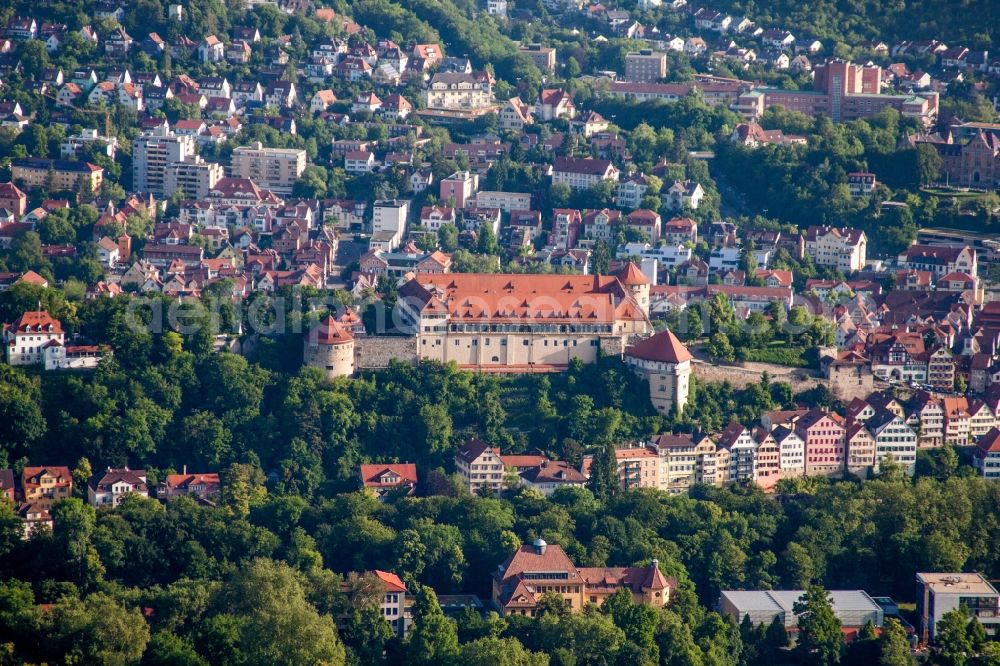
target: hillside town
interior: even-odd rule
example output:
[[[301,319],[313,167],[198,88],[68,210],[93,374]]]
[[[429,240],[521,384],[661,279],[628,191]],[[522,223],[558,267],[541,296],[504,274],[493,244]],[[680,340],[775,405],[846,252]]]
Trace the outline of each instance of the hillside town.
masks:
[[[1,595],[11,599],[0,644],[12,663],[487,663],[491,654],[521,655],[510,663],[985,664],[999,655],[993,518],[919,532],[916,516],[953,503],[960,520],[995,510],[1000,468],[1000,67],[994,27],[926,34],[931,21],[849,31],[768,8],[758,19],[736,13],[738,3],[641,0],[637,3],[385,0],[324,4],[300,0],[215,4],[99,1],[33,7],[19,1],[0,13],[0,320],[5,351],[0,376]],[[868,538],[864,575],[844,563],[855,545],[816,538],[819,531]],[[127,626],[133,646],[104,646],[95,621],[103,615]],[[886,516],[896,492],[914,516]],[[196,602],[177,586],[205,583]]]

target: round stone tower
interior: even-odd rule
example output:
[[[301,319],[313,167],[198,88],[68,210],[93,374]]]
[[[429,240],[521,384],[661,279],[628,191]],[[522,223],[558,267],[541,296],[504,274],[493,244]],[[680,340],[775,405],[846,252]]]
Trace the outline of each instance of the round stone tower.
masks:
[[[320,368],[328,378],[351,376],[355,371],[354,340],[353,335],[338,323],[332,316],[328,316],[306,334],[303,345],[303,361],[305,365]]]

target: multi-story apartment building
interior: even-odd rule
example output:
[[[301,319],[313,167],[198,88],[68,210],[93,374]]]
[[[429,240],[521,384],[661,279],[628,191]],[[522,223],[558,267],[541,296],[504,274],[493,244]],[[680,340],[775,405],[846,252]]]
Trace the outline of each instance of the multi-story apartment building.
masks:
[[[790,423],[779,425],[771,430],[779,450],[779,467],[782,478],[803,476],[805,472],[805,443],[795,431],[794,426]]]
[[[480,72],[470,74],[454,72],[440,72],[434,75],[424,93],[425,99],[425,106],[430,109],[455,110],[476,110],[490,107],[493,103],[492,79],[488,73]]]
[[[52,192],[59,191],[79,191],[81,186],[89,193],[99,193],[103,181],[104,169],[89,162],[36,158],[11,159],[10,166],[12,180],[29,190],[45,188]]]
[[[700,483],[711,485],[721,485],[725,477],[717,468],[716,444],[705,434],[695,433],[694,434],[660,435],[653,437],[650,444],[657,452],[661,461],[661,489],[672,494],[686,493],[693,484]]]
[[[581,158],[555,157],[552,179],[553,184],[564,183],[575,189],[588,189],[602,181],[607,180],[617,182],[619,178],[619,170],[608,160]]]
[[[526,125],[532,124],[534,121],[531,106],[523,101],[518,97],[513,97],[506,102],[501,108],[498,113],[498,125],[501,130],[520,133]]]
[[[866,258],[867,238],[863,231],[856,229],[814,225],[809,227],[805,236],[805,252],[817,265],[830,266],[846,272],[859,271],[865,266]]]
[[[458,171],[440,181],[440,201],[447,202],[457,208],[464,208],[467,202],[477,192],[479,185],[479,175],[468,171]]]
[[[995,427],[979,439],[974,452],[973,465],[984,478],[992,480],[1000,480],[1000,430]]]
[[[73,480],[69,468],[64,466],[50,466],[32,467],[24,467],[21,474],[23,498],[26,504],[36,505],[46,510],[50,509],[53,503],[59,500],[68,498],[72,496]]]
[[[469,491],[474,494],[484,491],[497,492],[503,489],[505,473],[505,467],[501,457],[499,447],[494,447],[478,439],[472,439],[464,444],[455,455],[456,471],[468,485]]]
[[[197,200],[204,199],[220,180],[225,177],[223,167],[217,163],[204,161],[199,155],[191,155],[182,160],[171,162],[165,166],[163,183],[164,191],[172,193],[178,190],[182,191],[186,199]]]
[[[990,582],[979,573],[954,573],[935,572],[931,573],[916,573],[917,592],[916,596],[917,632],[918,639],[922,642],[936,643],[937,637],[937,624],[945,614],[964,606],[971,615],[976,618],[986,631],[988,636],[997,636],[1000,623],[1000,595]]]
[[[916,433],[908,426],[903,418],[886,409],[880,409],[867,421],[867,426],[873,437],[876,445],[875,462],[875,471],[878,472],[884,460],[889,457],[904,468],[908,474],[913,475],[915,468],[917,441]]]
[[[531,210],[532,195],[528,193],[495,191],[479,191],[469,203],[470,207],[482,209],[499,209],[507,213],[518,210],[523,211]]]
[[[83,129],[77,134],[66,138],[60,145],[60,154],[63,159],[74,159],[78,157],[81,150],[91,144],[98,143],[103,145],[102,153],[114,160],[118,146],[118,138],[100,135],[97,129]]]
[[[380,570],[374,570],[374,574],[380,581],[384,589],[384,594],[379,604],[381,613],[390,625],[394,633],[400,638],[404,638],[409,629],[410,619],[407,609],[406,598],[408,591],[405,585],[398,575]]]
[[[248,178],[254,180],[259,186],[279,194],[290,194],[295,181],[300,177],[306,167],[307,161],[306,151],[302,149],[266,148],[258,141],[250,145],[238,147],[233,150],[231,168],[233,177]]]
[[[858,422],[849,426],[845,432],[846,464],[848,472],[862,478],[867,478],[868,474],[874,469],[876,448],[876,441],[864,423]]]
[[[539,44],[530,44],[519,47],[519,53],[527,57],[543,72],[554,72],[556,64],[556,49],[551,47],[544,47]]]
[[[866,198],[870,197],[878,183],[877,179],[875,174],[867,172],[852,172],[847,175],[847,182],[849,191],[852,198]]]
[[[718,448],[727,450],[730,454],[729,475],[729,480],[733,482],[749,482],[754,480],[756,476],[756,464],[757,444],[748,428],[734,421],[729,424],[718,439]]]
[[[625,55],[625,80],[631,82],[637,82],[650,83],[655,82],[666,77],[667,67],[666,53],[644,49],[637,52],[631,52]]]
[[[372,225],[373,236],[379,234],[385,234],[391,237],[390,250],[398,247],[406,230],[410,204],[410,200],[391,199],[374,201]]]
[[[820,409],[812,409],[795,422],[796,432],[805,443],[805,475],[834,475],[843,471],[845,458],[845,428],[832,414]]]
[[[571,612],[581,612],[587,604],[599,606],[612,594],[623,588],[631,594],[633,602],[659,608],[667,605],[677,585],[676,580],[663,575],[655,559],[646,567],[576,567],[559,545],[548,545],[543,539],[538,539],[530,545],[523,545],[505,562],[500,564],[492,578],[493,601],[503,615],[524,615],[534,617],[539,602],[545,593],[556,593],[564,599]]]
[[[756,461],[755,484],[766,490],[773,489],[782,477],[780,466],[780,448],[772,432],[759,426],[752,432],[752,436],[757,446],[755,457]]]
[[[416,357],[444,362],[455,361],[460,367],[515,372],[564,369],[574,359],[593,363],[602,348],[622,350],[630,336],[647,336],[652,329],[647,312],[641,305],[643,291],[648,296],[649,285],[627,285],[616,276],[588,275],[492,274],[452,274],[443,275],[417,274],[414,279],[400,287],[398,311],[403,322],[415,335]]]
[[[160,196],[166,196],[172,193],[165,188],[166,166],[171,163],[182,161],[196,154],[196,140],[194,136],[175,134],[164,125],[141,133],[133,142],[133,190],[140,192],[146,192]]]
[[[978,274],[977,252],[974,248],[966,246],[925,245],[916,243],[911,245],[898,256],[897,261],[901,269],[908,270],[929,271],[936,278],[954,273],[960,273],[974,277]]]

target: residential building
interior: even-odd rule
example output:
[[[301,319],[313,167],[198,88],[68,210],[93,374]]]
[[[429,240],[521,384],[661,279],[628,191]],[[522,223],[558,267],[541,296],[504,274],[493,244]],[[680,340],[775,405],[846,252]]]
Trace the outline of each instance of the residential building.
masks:
[[[729,451],[729,465],[728,480],[734,482],[749,482],[754,480],[756,476],[756,464],[757,444],[753,438],[750,430],[737,422],[733,421],[726,428],[717,439],[718,449]]]
[[[631,82],[653,83],[666,77],[667,67],[666,53],[644,49],[637,52],[627,53],[625,57],[625,80]]]
[[[364,488],[370,489],[380,497],[411,495],[415,492],[417,481],[416,465],[412,463],[377,463],[373,464],[361,464],[360,469],[361,482]]]
[[[475,73],[471,74],[448,72],[434,74],[425,92],[425,105],[430,109],[457,110],[475,110],[489,108],[493,103],[492,78],[486,73]]]
[[[886,409],[880,409],[868,420],[866,424],[876,443],[875,466],[875,472],[880,471],[883,461],[890,456],[894,462],[902,466],[906,473],[913,475],[915,468],[917,441],[917,435],[901,416]]]
[[[379,234],[385,234],[392,250],[399,246],[407,227],[407,221],[409,214],[410,200],[392,199],[390,200],[378,200],[374,201],[372,225],[373,236]]]
[[[440,185],[439,199],[443,202],[448,202],[450,206],[457,208],[464,208],[468,200],[478,191],[479,181],[479,175],[468,171],[459,171],[441,180]]]
[[[537,490],[547,497],[552,495],[557,489],[565,486],[574,487],[584,487],[588,480],[580,471],[563,461],[550,461],[546,460],[539,464],[519,473],[520,483],[530,489]]]
[[[528,193],[495,191],[479,191],[471,201],[467,202],[467,206],[482,209],[499,209],[507,213],[517,210],[527,211],[532,209],[532,195]]]
[[[793,478],[805,475],[805,442],[796,431],[792,422],[779,425],[770,430],[778,449],[779,463],[779,473],[782,478]]]
[[[21,487],[24,502],[49,510],[55,502],[62,499],[67,499],[72,496],[73,482],[72,475],[68,467],[62,466],[27,466],[22,470],[21,479]]]
[[[551,47],[544,47],[539,44],[530,44],[519,47],[519,53],[525,56],[529,59],[543,72],[554,72],[556,64],[556,49]]]
[[[549,545],[541,538],[528,545],[523,545],[505,562],[500,564],[493,576],[493,601],[503,615],[518,615],[535,616],[538,603],[546,592],[558,593],[566,602],[570,612],[580,612],[586,604],[601,606],[608,597],[620,589],[630,591],[633,602],[659,608],[667,605],[677,585],[676,581],[663,575],[655,559],[646,567],[575,567],[560,545]]]
[[[117,507],[126,496],[133,494],[148,498],[147,478],[144,470],[131,470],[127,467],[118,469],[109,467],[105,472],[99,473],[93,477],[88,485],[88,500],[90,504],[96,507],[108,506]]]
[[[975,617],[986,631],[988,637],[997,637],[1000,624],[1000,595],[990,582],[979,573],[965,573],[929,572],[916,574],[916,598],[917,638],[922,642],[936,643],[937,639],[937,625],[945,614],[964,606],[971,617]]]
[[[295,181],[302,175],[307,163],[306,151],[302,149],[266,148],[258,141],[250,145],[238,147],[233,150],[231,167],[232,177],[250,178],[261,187],[279,194],[290,194]]]
[[[853,172],[847,174],[847,182],[850,194],[852,198],[869,198],[878,184],[875,174],[866,172]]]
[[[973,465],[984,478],[992,480],[1000,480],[1000,429],[994,427],[977,441],[973,459]]]
[[[571,93],[562,89],[542,89],[533,113],[542,121],[550,121],[559,118],[566,118],[572,120],[576,115],[576,108],[573,103]]]
[[[805,253],[818,265],[830,266],[846,272],[860,271],[866,263],[867,238],[863,231],[856,229],[813,225],[808,228],[805,237]]]
[[[157,486],[157,499],[169,500],[184,496],[190,496],[200,501],[213,501],[221,491],[221,482],[219,473],[187,473],[186,466],[182,474],[170,474]]]
[[[104,168],[87,162],[38,158],[11,159],[10,166],[12,180],[30,190],[44,188],[51,192],[58,191],[78,192],[82,186],[89,193],[96,194],[100,192],[104,174]]]
[[[498,123],[500,130],[518,133],[522,132],[525,126],[533,123],[532,107],[524,102],[518,97],[513,97],[506,102],[500,109],[498,113]]]
[[[500,454],[500,447],[494,447],[478,439],[473,439],[466,442],[455,455],[456,471],[468,485],[469,492],[475,494],[486,491],[491,492],[498,492],[503,489],[506,469]]]
[[[672,494],[686,493],[692,485],[699,483],[711,485],[720,485],[723,481],[718,472],[717,465],[716,444],[708,437],[701,433],[672,435],[664,434],[654,436],[649,443],[650,448],[656,451],[660,461],[660,489]]]
[[[148,192],[155,195],[167,197],[172,191],[165,188],[166,170],[167,164],[183,161],[196,154],[196,140],[193,136],[175,134],[164,125],[141,133],[133,142],[133,190],[140,192]]]
[[[689,208],[695,211],[699,206],[701,201],[704,197],[705,192],[700,184],[692,181],[674,181],[666,190],[664,194],[664,202],[671,210],[680,210],[684,208]]]
[[[396,574],[379,570],[374,570],[374,574],[380,582],[384,590],[384,595],[379,604],[380,612],[389,624],[394,634],[400,638],[404,638],[409,628],[410,620],[406,598],[408,591],[403,582]]]
[[[190,155],[182,160],[174,161],[167,164],[164,169],[163,180],[163,187],[165,192],[181,191],[186,199],[197,200],[204,199],[220,180],[225,177],[223,166],[213,162],[206,162],[200,155]]]
[[[350,174],[362,174],[372,172],[375,168],[375,155],[370,151],[366,150],[348,151],[344,156],[344,170]]]
[[[900,268],[906,270],[930,271],[936,279],[954,273],[960,273],[975,277],[978,273],[977,251],[969,246],[926,245],[913,243],[896,258]]]
[[[118,143],[117,137],[109,137],[101,135],[96,129],[83,129],[77,134],[66,138],[60,145],[60,154],[63,159],[78,159],[81,149],[96,143],[103,146],[102,152],[110,158],[114,160],[116,154]]]
[[[6,357],[7,363],[11,365],[36,365],[45,363],[45,350],[53,345],[64,345],[65,338],[61,323],[49,315],[48,311],[27,311],[12,323],[3,327],[3,337],[7,352]]]
[[[833,414],[819,409],[812,409],[795,422],[796,433],[805,442],[805,475],[816,475],[835,476],[843,471],[845,460],[845,428]]]
[[[605,180],[617,182],[619,178],[619,170],[608,160],[604,160],[588,158],[579,158],[557,157],[554,164],[552,179],[553,184],[564,183],[568,185],[573,189],[588,189]]]
[[[4,209],[8,211],[18,220],[26,213],[27,207],[27,195],[22,191],[13,183],[8,182],[6,183],[0,183],[0,209]]]

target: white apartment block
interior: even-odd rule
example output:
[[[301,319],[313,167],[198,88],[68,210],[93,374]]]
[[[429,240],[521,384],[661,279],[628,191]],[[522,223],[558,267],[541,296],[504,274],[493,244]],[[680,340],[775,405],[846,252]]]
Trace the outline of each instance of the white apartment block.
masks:
[[[290,194],[294,183],[301,175],[306,167],[307,161],[306,150],[299,149],[265,148],[260,141],[253,144],[236,148],[233,152],[231,166],[232,176],[242,178],[250,178],[263,189],[267,189],[279,194]]]
[[[219,163],[207,162],[197,155],[192,155],[182,160],[169,163],[165,168],[164,175],[164,190],[168,193],[172,193],[177,190],[181,190],[184,194],[185,199],[198,200],[205,198],[218,181],[224,177],[224,169]]]
[[[391,199],[374,201],[372,227],[373,236],[381,234],[390,235],[392,248],[398,247],[405,233],[410,205],[410,200]]]
[[[161,126],[143,133],[133,141],[133,191],[146,192],[161,196],[167,196],[171,193],[164,186],[166,166],[171,163],[181,161],[196,154],[196,140],[194,136],[180,136]]]
[[[59,321],[54,319],[45,311],[30,311],[25,313],[8,327],[4,330],[4,341],[7,348],[7,362],[11,365],[31,365],[42,364],[44,360],[43,356],[47,346],[53,344],[64,345],[64,334]]]
[[[475,196],[474,203],[476,208],[498,208],[508,213],[514,210],[531,210],[531,193],[488,191],[479,191]]]
[[[118,141],[117,137],[109,137],[100,135],[96,129],[83,129],[79,134],[67,137],[60,145],[60,153],[62,158],[67,159],[74,159],[78,157],[81,149],[92,143],[100,142],[104,145],[102,152],[110,158],[114,159],[118,146]]]

